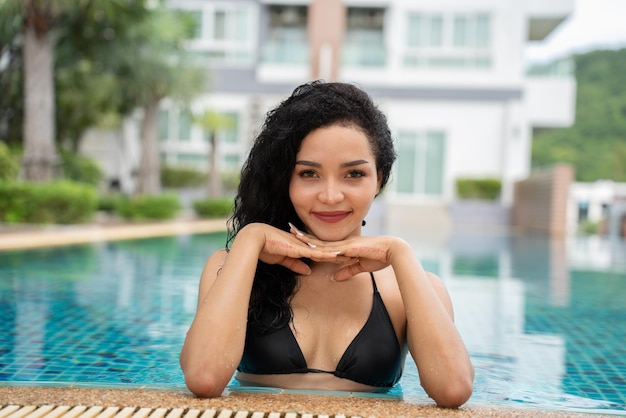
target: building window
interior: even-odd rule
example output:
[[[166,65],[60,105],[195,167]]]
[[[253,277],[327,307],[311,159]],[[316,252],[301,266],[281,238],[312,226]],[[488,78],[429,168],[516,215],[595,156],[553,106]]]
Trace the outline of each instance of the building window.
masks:
[[[398,150],[397,173],[395,182],[396,193],[405,194],[435,196],[441,196],[443,192],[444,157],[445,147],[445,135],[441,132],[430,131],[426,132],[403,131],[398,134]]]
[[[485,13],[448,14],[412,12],[407,15],[406,46],[404,57],[404,63],[405,67],[464,68],[489,68],[491,64],[491,17]]]
[[[442,47],[443,32],[443,17],[439,14],[428,15],[413,13],[408,15],[407,44],[409,48],[428,47]]]
[[[191,131],[192,119],[191,115],[189,111],[180,111],[178,115],[178,139],[182,141],[189,141],[191,138]]]
[[[227,2],[206,3],[200,8],[180,10],[181,12],[190,15],[195,23],[192,38],[189,43],[189,48],[199,60],[207,60],[212,63],[223,63],[249,65],[253,63],[254,58],[255,44],[252,31],[254,19],[254,10],[248,5],[234,4]]]
[[[157,123],[159,140],[164,141],[189,141],[191,138],[191,131],[192,119],[189,111],[176,109],[177,108],[171,108],[167,109],[159,109]]]
[[[342,64],[349,66],[376,67],[381,67],[385,65],[386,61],[386,54],[384,44],[384,24],[385,10],[380,8],[364,8],[350,7],[347,12],[347,24],[344,43],[342,47]]]
[[[165,109],[158,109],[157,122],[158,140],[164,141],[168,139],[170,135],[169,134],[169,124],[170,126],[169,117],[169,110]]]
[[[281,6],[268,6],[268,38],[264,41],[262,57],[264,62],[286,64],[305,64],[309,61],[308,50],[307,17],[307,8],[304,6]]]

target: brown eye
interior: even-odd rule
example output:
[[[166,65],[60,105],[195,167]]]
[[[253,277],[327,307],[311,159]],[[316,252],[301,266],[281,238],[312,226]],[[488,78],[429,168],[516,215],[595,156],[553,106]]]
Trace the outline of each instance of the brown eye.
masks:
[[[314,170],[303,170],[299,172],[298,175],[303,178],[310,178],[315,177],[316,174]]]
[[[360,178],[365,176],[365,174],[363,171],[359,170],[352,170],[348,172],[347,177],[350,178]]]

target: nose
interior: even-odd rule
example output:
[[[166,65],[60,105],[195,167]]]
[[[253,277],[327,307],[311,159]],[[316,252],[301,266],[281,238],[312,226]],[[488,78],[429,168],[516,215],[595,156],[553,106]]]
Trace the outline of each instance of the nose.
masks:
[[[344,194],[339,183],[334,180],[329,180],[324,182],[320,191],[319,196],[319,200],[325,204],[332,205],[341,202],[344,198]]]

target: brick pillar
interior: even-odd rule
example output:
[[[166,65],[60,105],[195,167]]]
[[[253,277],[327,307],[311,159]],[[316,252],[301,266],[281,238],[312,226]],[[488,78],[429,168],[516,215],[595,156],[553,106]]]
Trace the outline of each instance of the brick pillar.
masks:
[[[532,230],[544,232],[554,236],[564,236],[567,231],[567,202],[570,186],[574,179],[574,170],[571,166],[564,164],[559,164],[549,168],[533,172],[527,179],[517,182],[514,187],[514,199],[512,211],[512,225],[523,230]]]
[[[308,27],[311,69],[310,67],[311,79],[323,78],[327,81],[337,81],[339,74],[339,66],[341,54],[341,47],[346,24],[346,9],[341,0],[313,0],[309,6],[308,13]]]

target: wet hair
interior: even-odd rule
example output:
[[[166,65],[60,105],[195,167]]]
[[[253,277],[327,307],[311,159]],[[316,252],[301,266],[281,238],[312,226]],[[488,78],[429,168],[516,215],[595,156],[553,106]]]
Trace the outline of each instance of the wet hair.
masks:
[[[363,132],[368,139],[372,149],[382,190],[388,181],[396,156],[392,137],[384,114],[380,111],[366,92],[351,84],[332,82],[313,81],[296,88],[291,95],[267,114],[264,124],[253,145],[241,171],[240,182],[234,204],[234,212],[228,222],[228,232],[227,245],[231,244],[239,230],[248,224],[258,222],[268,224],[287,231],[289,221],[302,230],[304,226],[297,215],[289,197],[289,186],[297,155],[303,140],[309,133],[317,129],[337,124],[356,127]],[[276,329],[286,325],[293,316],[289,303],[296,288],[295,274],[286,268],[278,265],[269,265],[259,260],[250,301],[249,320],[268,330]]]

